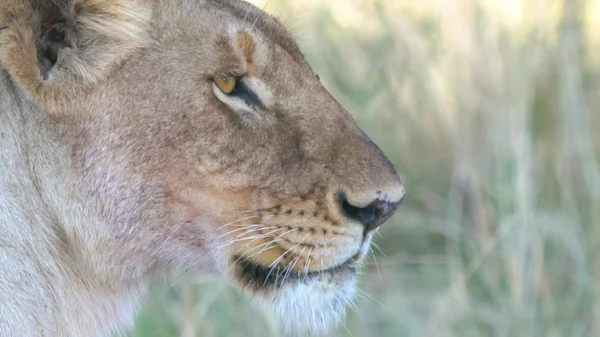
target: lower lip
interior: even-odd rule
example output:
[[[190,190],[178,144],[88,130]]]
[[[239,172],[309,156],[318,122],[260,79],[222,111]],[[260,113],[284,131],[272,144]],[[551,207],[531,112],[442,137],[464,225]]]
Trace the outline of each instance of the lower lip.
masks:
[[[328,274],[336,274],[342,272],[347,272],[354,273],[356,270],[354,266],[355,261],[354,257],[339,265],[323,270],[305,273],[287,272],[285,267],[275,268],[268,268],[243,258],[236,256],[234,260],[239,269],[238,272],[243,280],[254,286],[262,288],[275,287],[279,287],[291,281],[300,281],[307,280],[319,275]]]

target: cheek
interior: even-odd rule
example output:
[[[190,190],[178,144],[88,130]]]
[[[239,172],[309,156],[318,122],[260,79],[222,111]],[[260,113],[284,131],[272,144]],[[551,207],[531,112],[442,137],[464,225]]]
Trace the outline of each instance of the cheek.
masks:
[[[191,184],[184,184],[181,183],[169,185],[171,186],[167,203],[167,208],[171,216],[179,223],[188,223],[197,225],[184,228],[188,232],[202,233],[207,238],[214,241],[219,231],[225,227],[228,223],[234,224],[241,221],[240,218],[249,217],[248,211],[256,206],[252,201],[257,199],[254,194],[250,189],[241,189],[234,192],[225,190]]]

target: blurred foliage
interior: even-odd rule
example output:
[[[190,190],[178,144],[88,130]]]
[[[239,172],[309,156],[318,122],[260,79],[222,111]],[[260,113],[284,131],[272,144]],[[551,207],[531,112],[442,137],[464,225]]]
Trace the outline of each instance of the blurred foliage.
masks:
[[[358,311],[350,312],[336,336],[600,336],[600,265],[598,245],[600,241],[600,113],[596,110],[600,105],[600,0],[480,0],[451,1],[439,0],[402,1],[394,0],[268,0],[253,1],[270,13],[279,15],[296,37],[321,80],[395,164],[409,190],[405,204],[383,229],[362,276]],[[281,336],[271,316],[251,306],[238,291],[221,281],[181,272],[167,282],[157,282],[130,336]]]

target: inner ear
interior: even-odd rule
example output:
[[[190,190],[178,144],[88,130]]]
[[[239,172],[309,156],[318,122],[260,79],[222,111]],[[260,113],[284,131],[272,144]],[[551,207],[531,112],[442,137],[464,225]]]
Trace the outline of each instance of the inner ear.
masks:
[[[57,23],[48,29],[46,33],[37,43],[37,51],[38,65],[45,81],[47,80],[51,71],[58,61],[58,54],[60,50],[68,45],[66,41],[67,23]]]
[[[39,68],[44,80],[48,79],[51,71],[56,65],[59,60],[58,59],[59,51],[67,46],[67,32],[68,26],[66,18],[62,14],[59,8],[53,7],[55,8],[46,8],[43,10],[44,16],[41,21],[40,32],[36,44],[38,64]]]

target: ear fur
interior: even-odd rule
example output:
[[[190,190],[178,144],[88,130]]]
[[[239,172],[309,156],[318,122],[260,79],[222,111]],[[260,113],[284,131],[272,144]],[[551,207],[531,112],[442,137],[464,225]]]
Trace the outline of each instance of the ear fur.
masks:
[[[80,91],[101,81],[134,51],[146,43],[151,12],[140,0],[0,0],[0,65],[8,70],[12,78],[18,83],[40,104],[50,110],[58,110]]]

